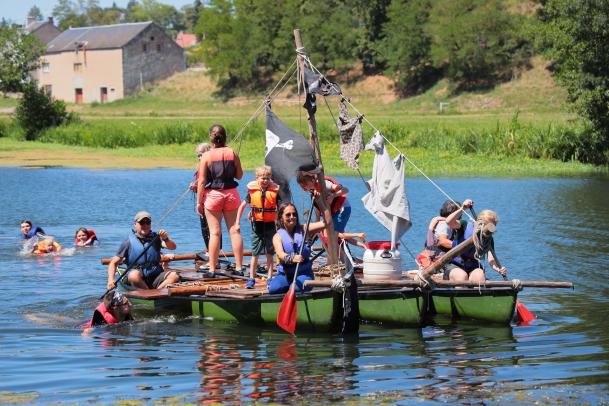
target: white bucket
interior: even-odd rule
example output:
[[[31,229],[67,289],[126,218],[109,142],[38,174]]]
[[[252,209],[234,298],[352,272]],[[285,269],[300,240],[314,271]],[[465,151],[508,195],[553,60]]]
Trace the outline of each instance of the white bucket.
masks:
[[[403,276],[401,271],[402,263],[399,251],[397,249],[391,250],[391,241],[371,241],[366,243],[366,249],[363,256],[363,269],[364,279],[369,280],[399,280]]]

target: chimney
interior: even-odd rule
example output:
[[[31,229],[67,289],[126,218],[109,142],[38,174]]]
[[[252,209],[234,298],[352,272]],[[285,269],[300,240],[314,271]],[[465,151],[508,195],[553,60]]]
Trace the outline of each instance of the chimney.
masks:
[[[36,18],[32,16],[28,15],[26,18],[26,27],[35,22],[36,22]]]
[[[48,23],[51,23],[49,24],[54,25],[54,22],[53,17],[48,17]]]

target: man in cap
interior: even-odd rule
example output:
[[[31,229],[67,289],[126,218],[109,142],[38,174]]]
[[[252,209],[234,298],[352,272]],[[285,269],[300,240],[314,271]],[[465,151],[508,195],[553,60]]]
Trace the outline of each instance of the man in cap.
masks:
[[[116,255],[112,258],[108,267],[108,289],[115,288],[115,276],[118,265],[124,262],[131,268],[125,278],[128,284],[135,289],[161,289],[168,285],[179,281],[179,276],[176,272],[164,271],[160,263],[161,255],[161,248],[176,250],[176,243],[170,239],[167,231],[161,229],[157,233],[152,231],[151,216],[147,211],[139,211],[134,218],[134,230],[127,239],[123,241]]]

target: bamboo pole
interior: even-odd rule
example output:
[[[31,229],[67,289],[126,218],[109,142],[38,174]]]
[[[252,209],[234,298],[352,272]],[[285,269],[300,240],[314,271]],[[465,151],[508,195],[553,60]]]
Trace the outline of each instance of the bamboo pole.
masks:
[[[452,261],[453,259],[462,254],[470,248],[473,244],[473,236],[467,239],[443,255],[435,262],[425,270],[422,275],[424,279],[428,279],[434,274],[440,271],[442,267]],[[482,232],[485,237],[490,237],[494,233],[496,229],[495,225],[489,223],[489,224],[484,225]]]
[[[433,282],[436,287],[461,287],[482,288],[505,287],[514,287],[515,285],[523,287],[550,288],[566,288],[573,289],[574,285],[570,282],[552,281],[521,281],[517,282],[509,281],[492,281],[488,280],[484,282],[466,281],[446,281],[442,280]],[[385,287],[389,288],[412,287],[422,287],[426,285],[423,281],[413,280],[375,280],[357,279],[357,285],[363,287]],[[309,280],[304,282],[306,286],[319,287],[332,287],[332,280]]]
[[[328,194],[325,184],[325,178],[317,133],[315,113],[310,107],[306,107],[307,113],[307,118],[310,136],[310,141],[313,151],[316,165],[322,170],[316,175],[320,186],[321,197],[317,199],[317,204],[327,225],[326,230],[328,237],[328,241],[327,258],[328,264],[338,264],[338,249],[337,236],[333,226],[331,211],[326,202]],[[303,54],[305,55],[304,47],[299,29],[294,29],[294,35],[297,52],[298,63],[300,75],[300,82],[304,84],[304,70],[305,60]],[[305,85],[305,94],[309,93]]]

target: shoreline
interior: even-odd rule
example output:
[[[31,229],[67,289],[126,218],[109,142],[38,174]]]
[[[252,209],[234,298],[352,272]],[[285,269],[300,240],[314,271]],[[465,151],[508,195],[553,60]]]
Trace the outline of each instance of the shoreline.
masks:
[[[177,145],[153,145],[137,148],[128,148],[106,149],[27,141],[18,141],[8,138],[0,138],[0,167],[46,168],[55,167],[94,169],[124,169],[128,170],[159,169],[196,169],[196,162],[194,156],[194,145],[187,144]],[[425,150],[413,150],[409,155],[410,159],[429,176],[453,178],[470,178],[474,177],[497,178],[583,178],[588,177],[609,178],[609,168],[583,164],[576,162],[563,162],[551,160],[539,160],[508,157],[489,157],[477,155],[447,156],[443,154],[439,155]],[[357,177],[358,173],[350,170],[336,157],[331,157],[324,152],[326,172],[333,175]],[[251,150],[243,150],[240,154],[244,171],[253,171],[260,163],[260,155]],[[372,156],[364,156],[360,161],[362,174],[368,177],[372,169]],[[406,174],[406,178],[423,177],[408,164]],[[440,169],[436,166],[440,161],[444,164]]]

